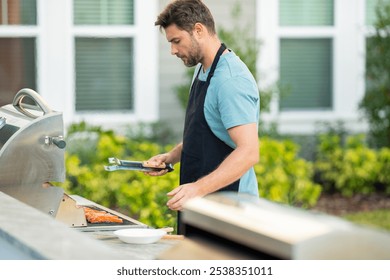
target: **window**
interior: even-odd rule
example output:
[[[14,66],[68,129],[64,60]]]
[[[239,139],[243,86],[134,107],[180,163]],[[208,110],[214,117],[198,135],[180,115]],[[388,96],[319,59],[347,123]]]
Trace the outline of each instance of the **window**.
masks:
[[[27,87],[36,89],[36,37],[33,30],[30,35],[26,35],[25,28],[29,26],[35,27],[37,22],[36,1],[32,0],[0,0],[0,28],[6,31],[11,26],[14,28],[16,36],[9,37],[10,34],[0,35],[0,106],[11,103],[15,94],[22,88]]]
[[[281,110],[292,109],[327,109],[332,107],[332,63],[332,39],[281,39],[280,46],[280,79],[282,84],[287,90],[286,95],[281,98],[280,103]]]
[[[333,25],[334,19],[334,12],[333,14],[334,5],[333,0],[280,0],[280,11],[279,22],[280,26],[329,26]]]
[[[96,36],[83,37],[77,36],[75,39],[75,61],[76,83],[76,111],[130,111],[134,109],[134,63],[133,59],[134,53],[133,38],[120,36],[112,38]],[[107,1],[109,0],[74,0],[74,26],[90,26],[91,34],[102,25],[127,26],[134,24],[134,6],[133,1],[127,0]]]

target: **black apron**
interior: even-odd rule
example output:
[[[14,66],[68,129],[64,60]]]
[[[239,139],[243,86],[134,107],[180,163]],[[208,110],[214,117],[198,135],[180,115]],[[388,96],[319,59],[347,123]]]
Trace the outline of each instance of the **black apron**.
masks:
[[[201,81],[198,77],[202,68],[201,66],[192,85],[186,112],[183,139],[183,144],[181,157],[180,180],[180,185],[197,181],[198,179],[207,175],[216,169],[222,162],[233,150],[233,149],[218,138],[211,130],[206,121],[204,113],[204,105],[208,87],[213,76],[220,57],[227,47],[222,44],[215,57],[206,81]],[[239,180],[219,190],[220,191],[233,191],[238,192]],[[180,212],[178,212],[178,232],[182,231],[180,224]]]

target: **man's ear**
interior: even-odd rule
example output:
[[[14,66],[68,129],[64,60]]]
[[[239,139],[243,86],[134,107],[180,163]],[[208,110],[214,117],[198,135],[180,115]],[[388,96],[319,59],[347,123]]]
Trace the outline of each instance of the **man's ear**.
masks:
[[[200,23],[195,23],[193,30],[194,36],[197,36],[195,37],[200,38],[204,36],[205,28],[205,26]]]

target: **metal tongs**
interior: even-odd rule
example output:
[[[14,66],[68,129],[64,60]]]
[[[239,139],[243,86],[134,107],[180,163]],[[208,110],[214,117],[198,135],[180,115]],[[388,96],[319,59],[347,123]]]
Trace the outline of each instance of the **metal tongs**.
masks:
[[[174,170],[172,164],[166,164],[165,167],[151,167],[146,165],[146,162],[136,161],[121,160],[113,157],[109,158],[108,157],[109,166],[104,166],[105,170],[108,171],[126,170],[145,171],[143,172],[156,171],[167,170],[167,172],[170,172]]]

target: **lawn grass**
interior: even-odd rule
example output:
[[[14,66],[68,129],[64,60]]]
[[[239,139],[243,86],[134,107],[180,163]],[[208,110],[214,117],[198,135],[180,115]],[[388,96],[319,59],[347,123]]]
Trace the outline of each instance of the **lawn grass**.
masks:
[[[377,210],[362,212],[358,212],[351,214],[347,214],[342,217],[352,222],[362,225],[367,226],[384,229],[385,230],[390,231],[390,209],[379,209],[381,210]]]

